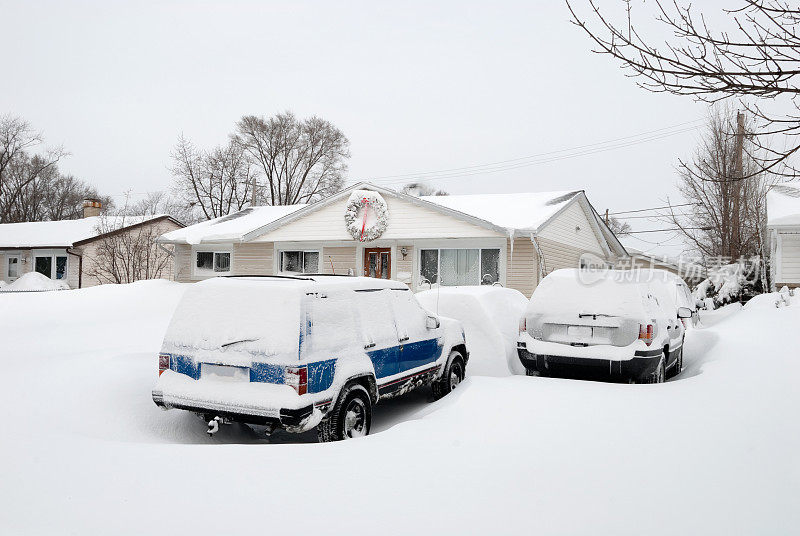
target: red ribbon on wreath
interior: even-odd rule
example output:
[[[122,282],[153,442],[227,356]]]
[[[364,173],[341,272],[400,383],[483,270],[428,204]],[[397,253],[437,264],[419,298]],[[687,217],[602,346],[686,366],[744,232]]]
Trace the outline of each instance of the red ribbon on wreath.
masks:
[[[371,202],[364,196],[361,201],[363,206],[363,217],[361,233],[360,234],[359,241],[364,241],[364,234],[366,226],[367,216],[367,210]]]

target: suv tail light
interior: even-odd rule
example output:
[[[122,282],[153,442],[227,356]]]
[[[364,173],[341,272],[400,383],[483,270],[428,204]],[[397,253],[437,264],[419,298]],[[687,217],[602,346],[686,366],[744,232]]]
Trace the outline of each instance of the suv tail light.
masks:
[[[170,369],[170,354],[159,354],[159,376],[166,370]]]
[[[640,324],[639,337],[640,340],[644,340],[647,346],[651,345],[654,339],[654,328],[653,324]]]
[[[527,322],[526,317],[522,317],[520,320],[519,325],[519,334],[521,334],[527,331]]]
[[[285,383],[293,388],[300,395],[307,394],[308,374],[308,370],[306,366],[301,367],[286,367],[285,372]]]

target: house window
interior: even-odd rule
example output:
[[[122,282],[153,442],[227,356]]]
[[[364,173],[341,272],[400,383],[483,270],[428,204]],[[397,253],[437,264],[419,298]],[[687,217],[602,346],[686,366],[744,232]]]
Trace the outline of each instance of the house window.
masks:
[[[34,267],[35,271],[44,275],[52,279],[65,279],[67,276],[67,256],[63,255],[36,255],[34,261]]]
[[[293,273],[319,273],[319,259],[320,255],[319,251],[306,251],[299,250],[295,251],[280,251],[280,272]]]
[[[231,253],[218,251],[198,251],[196,254],[196,273],[200,274],[229,273],[231,265]]]
[[[14,279],[18,278],[19,274],[19,256],[9,256],[7,260],[7,275],[8,279]]]
[[[420,274],[421,278],[428,281],[431,285],[440,284],[444,286],[469,285],[492,284],[499,281],[499,270],[500,248],[495,248],[476,249],[422,249],[420,253]]]

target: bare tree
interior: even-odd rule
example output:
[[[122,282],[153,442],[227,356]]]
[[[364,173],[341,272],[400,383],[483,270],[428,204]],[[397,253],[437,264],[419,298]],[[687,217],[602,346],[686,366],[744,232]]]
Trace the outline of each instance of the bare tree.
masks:
[[[403,193],[417,197],[426,196],[444,196],[449,195],[449,193],[426,184],[417,182],[413,182],[405,185],[402,189]]]
[[[196,212],[193,205],[187,204],[181,200],[170,196],[167,192],[159,191],[154,192],[150,192],[142,199],[135,203],[127,204],[124,213],[130,216],[143,216],[168,215],[186,225],[196,222]]]
[[[173,161],[172,172],[174,179],[173,189],[184,206],[192,207],[206,220],[226,215],[240,210],[250,203],[254,177],[256,169],[247,156],[242,146],[232,140],[225,146],[219,146],[209,151],[197,149],[189,140],[181,136],[171,155]]]
[[[47,189],[40,183],[53,180],[57,175],[56,163],[67,154],[61,147],[46,149],[40,154],[31,154],[30,151],[42,145],[43,139],[40,133],[36,132],[28,122],[21,118],[3,114],[0,118],[0,223],[29,221],[42,212],[35,206],[45,203],[47,199],[37,194]]]
[[[237,122],[234,140],[246,150],[251,159],[258,167],[263,184],[258,190],[257,201],[270,205],[286,205],[312,202],[338,191],[342,188],[347,167],[346,160],[349,156],[349,141],[342,132],[329,122],[318,117],[299,120],[290,111],[270,117],[244,116]]]
[[[631,225],[627,222],[623,222],[613,216],[609,216],[606,221],[607,225],[615,234],[619,235],[623,235],[628,234],[631,230]]]
[[[172,264],[172,255],[168,248],[161,247],[155,241],[166,230],[155,223],[142,223],[147,220],[147,216],[141,215],[136,216],[128,215],[129,209],[127,205],[118,215],[102,215],[97,231],[103,236],[94,243],[94,253],[87,261],[85,272],[87,276],[95,278],[98,283],[129,283],[140,280],[161,278],[167,276]]]
[[[588,12],[584,17],[572,6],[584,0],[566,0],[573,22],[589,36],[595,47],[594,51],[617,59],[631,76],[638,78],[640,86],[651,91],[687,95],[712,102],[732,97],[741,99],[741,104],[758,123],[758,132],[751,145],[753,160],[759,164],[751,169],[751,174],[766,171],[795,177],[797,172],[787,159],[800,149],[800,103],[796,99],[800,91],[796,83],[800,70],[800,9],[782,0],[741,0],[736,8],[713,14],[699,10],[691,4],[683,5],[676,0],[652,0],[653,17],[671,37],[662,42],[654,36],[643,33],[633,11],[633,0],[620,0],[618,14],[599,8],[595,0],[588,0]],[[771,149],[768,137],[774,134],[786,135],[787,143],[783,150]],[[779,101],[776,107],[788,106],[793,112],[769,111],[762,107],[767,100]],[[706,22],[713,19],[721,26],[716,29],[710,28]]]
[[[764,231],[766,220],[766,193],[774,181],[766,172],[760,172],[759,163],[745,147],[751,142],[745,137],[731,136],[730,132],[737,130],[737,121],[741,121],[742,129],[746,131],[750,125],[739,114],[728,107],[717,106],[710,110],[707,130],[691,162],[680,162],[678,188],[687,206],[672,209],[663,217],[671,224],[678,228],[695,250],[705,257],[727,257],[733,259],[742,257],[763,256],[765,252]],[[740,150],[739,143],[746,144]]]

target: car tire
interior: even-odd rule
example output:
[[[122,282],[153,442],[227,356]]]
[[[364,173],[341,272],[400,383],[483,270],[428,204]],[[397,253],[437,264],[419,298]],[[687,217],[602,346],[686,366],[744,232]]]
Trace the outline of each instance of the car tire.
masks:
[[[663,383],[665,379],[665,372],[666,354],[662,353],[661,359],[660,359],[655,371],[640,378],[634,382],[630,383],[650,384],[659,383]]]
[[[366,388],[359,384],[350,384],[341,392],[337,402],[320,423],[317,428],[318,442],[327,442],[351,439],[368,435],[370,430],[372,405],[370,396]]]
[[[683,346],[678,350],[678,355],[676,359],[676,363],[674,364],[672,369],[669,375],[669,379],[678,376],[682,372],[683,366]]]
[[[441,378],[432,384],[434,400],[440,399],[451,392],[463,381],[465,376],[464,361],[460,352],[453,350],[450,354],[444,373]]]
[[[652,375],[650,383],[664,383],[666,376],[666,353],[664,353],[656,369]]]
[[[537,377],[541,375],[539,371],[532,369],[526,368],[525,370],[525,374],[526,376]]]

